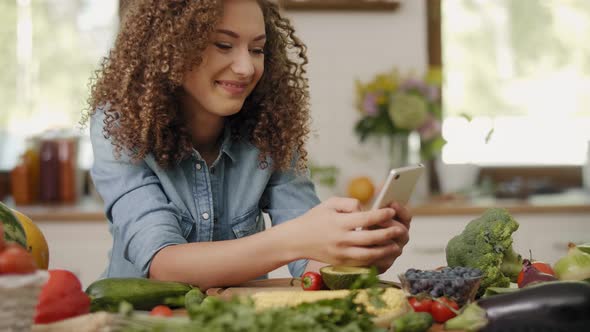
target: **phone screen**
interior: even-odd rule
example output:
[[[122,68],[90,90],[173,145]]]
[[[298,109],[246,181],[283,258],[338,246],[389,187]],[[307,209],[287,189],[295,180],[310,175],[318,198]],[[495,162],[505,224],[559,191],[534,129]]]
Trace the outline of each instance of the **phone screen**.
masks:
[[[379,209],[387,206],[393,202],[397,202],[402,205],[406,205],[410,199],[416,185],[420,177],[424,170],[424,166],[421,164],[393,169],[389,173],[384,185],[373,204],[372,209]]]

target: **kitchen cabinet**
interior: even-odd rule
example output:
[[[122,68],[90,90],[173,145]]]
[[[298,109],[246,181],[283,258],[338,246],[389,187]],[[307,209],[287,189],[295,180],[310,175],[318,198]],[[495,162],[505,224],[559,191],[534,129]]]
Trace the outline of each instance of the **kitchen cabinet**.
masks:
[[[84,289],[101,275],[107,265],[108,259],[108,253],[112,245],[112,241],[106,221],[95,221],[82,220],[78,221],[50,221],[36,222],[46,238],[50,252],[49,269],[66,269],[75,273],[79,278],[82,283]]]

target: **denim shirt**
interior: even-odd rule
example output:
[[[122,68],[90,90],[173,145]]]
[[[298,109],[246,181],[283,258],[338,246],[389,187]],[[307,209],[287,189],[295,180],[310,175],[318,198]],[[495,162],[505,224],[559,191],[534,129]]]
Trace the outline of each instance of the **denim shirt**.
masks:
[[[230,140],[229,129],[224,130],[224,137],[219,155],[210,168],[197,151],[175,167],[164,170],[157,165],[153,155],[149,155],[139,162],[131,162],[123,151],[118,160],[114,157],[112,143],[102,133],[104,112],[98,110],[91,118],[90,133],[94,157],[91,175],[96,188],[105,202],[105,211],[113,241],[109,264],[102,277],[147,277],[152,259],[157,252],[167,246],[192,242],[231,240],[248,236],[264,230],[264,221],[260,212],[268,212],[273,226],[285,222],[301,215],[319,203],[314,187],[308,176],[289,171],[272,171],[270,165],[265,169],[259,168],[258,149],[247,142]],[[301,276],[308,260],[299,260],[289,263],[289,271],[294,276]]]

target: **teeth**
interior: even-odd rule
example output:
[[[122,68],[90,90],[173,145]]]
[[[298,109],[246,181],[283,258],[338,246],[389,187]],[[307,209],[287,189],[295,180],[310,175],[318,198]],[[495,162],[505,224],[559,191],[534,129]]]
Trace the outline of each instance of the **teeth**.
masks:
[[[230,87],[241,88],[245,86],[242,85],[232,84],[230,83],[222,82],[218,82],[219,84]]]

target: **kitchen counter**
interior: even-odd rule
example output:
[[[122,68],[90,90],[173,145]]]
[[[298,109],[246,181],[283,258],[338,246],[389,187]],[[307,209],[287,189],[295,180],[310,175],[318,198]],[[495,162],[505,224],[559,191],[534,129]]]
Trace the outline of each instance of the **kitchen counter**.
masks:
[[[516,217],[521,227],[515,236],[515,249],[522,253],[527,253],[529,249],[537,256],[548,262],[554,262],[566,253],[568,242],[584,243],[588,241],[587,236],[590,232],[590,199],[579,192],[556,196],[533,197],[527,201],[505,200],[495,200],[490,198],[433,200],[413,206],[414,220],[412,227],[412,240],[404,250],[404,255],[396,261],[396,267],[389,270],[383,277],[388,280],[396,280],[397,273],[411,267],[433,267],[445,265],[445,246],[448,239],[461,232],[467,223],[488,207],[499,206],[508,208]],[[94,198],[87,197],[72,205],[44,206],[20,206],[16,207],[36,222],[46,238],[51,252],[50,268],[64,268],[76,272],[85,287],[101,276],[108,263],[108,253],[112,246],[112,239],[103,211],[102,203]],[[291,276],[284,265],[268,274],[272,277],[279,278]]]
[[[534,214],[557,213],[590,213],[590,193],[580,190],[571,190],[564,193],[532,196],[525,200],[509,199],[496,199],[492,197],[479,197],[470,199],[460,198],[438,198],[411,205],[414,216],[437,216],[460,215],[470,215],[479,214],[489,207],[502,207],[507,209],[512,213],[530,213]],[[53,221],[66,222],[96,222],[105,220],[102,202],[95,198],[85,197],[75,204],[61,205],[41,205],[17,206],[16,208],[36,222],[49,222]],[[12,201],[7,201],[8,206],[13,206]]]

